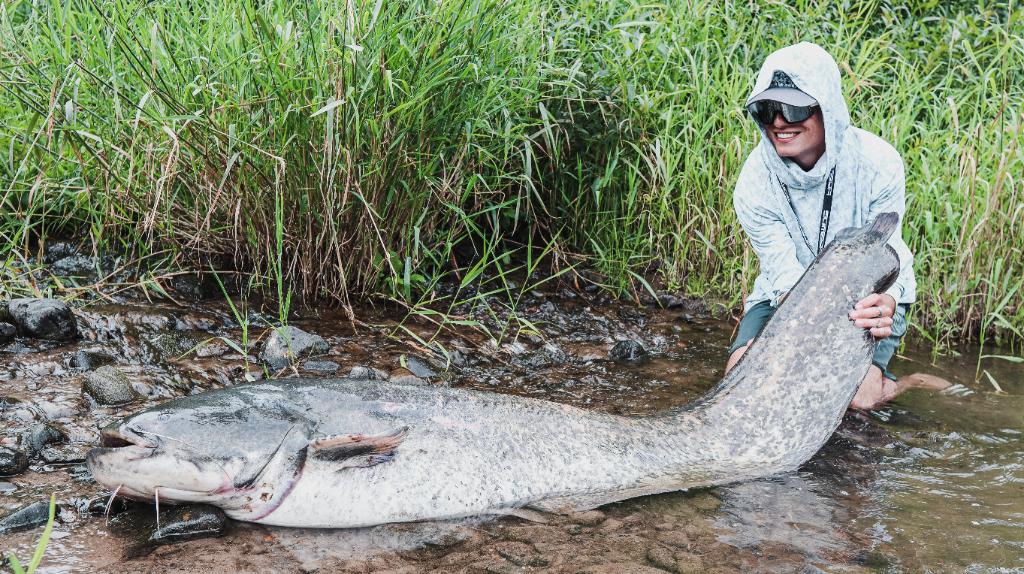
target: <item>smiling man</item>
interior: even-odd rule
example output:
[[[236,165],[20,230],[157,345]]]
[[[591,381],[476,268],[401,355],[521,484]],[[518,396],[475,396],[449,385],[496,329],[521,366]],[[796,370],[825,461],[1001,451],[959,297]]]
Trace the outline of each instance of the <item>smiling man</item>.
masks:
[[[734,191],[734,209],[760,261],[760,273],[745,303],[744,314],[725,369],[732,368],[815,257],[841,228],[864,226],[882,212],[897,212],[901,223],[905,212],[904,167],[899,153],[881,138],[850,125],[849,112],[841,90],[840,72],[833,58],[818,45],[805,42],[778,50],[765,60],[745,107],[762,132],[762,140],[745,161]],[[902,238],[901,225],[889,241],[901,260],[901,271],[894,285],[884,293],[875,293],[858,302],[850,318],[879,340],[872,365],[850,406],[868,410],[890,399],[908,386],[918,386],[904,380],[901,385],[886,367],[906,330],[906,309],[915,300],[916,284],[912,267],[913,256]]]

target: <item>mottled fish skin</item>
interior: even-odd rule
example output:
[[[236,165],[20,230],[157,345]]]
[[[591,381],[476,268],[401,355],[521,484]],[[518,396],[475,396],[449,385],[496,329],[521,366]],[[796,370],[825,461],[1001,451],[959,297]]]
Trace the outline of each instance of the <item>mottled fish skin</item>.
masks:
[[[348,527],[509,512],[526,506],[555,511],[578,510],[641,495],[738,481],[792,470],[812,456],[831,435],[869,367],[875,341],[847,318],[856,301],[870,293],[883,291],[899,271],[899,262],[886,241],[897,223],[895,214],[883,214],[868,228],[844,231],[814,262],[737,366],[708,395],[685,407],[651,417],[620,417],[541,400],[462,389],[407,387],[371,380],[284,380],[237,386],[171,401],[126,419],[112,432],[138,443],[128,448],[97,448],[87,458],[96,481],[142,499],[159,487],[161,500],[201,501],[221,506],[231,518],[282,526]]]

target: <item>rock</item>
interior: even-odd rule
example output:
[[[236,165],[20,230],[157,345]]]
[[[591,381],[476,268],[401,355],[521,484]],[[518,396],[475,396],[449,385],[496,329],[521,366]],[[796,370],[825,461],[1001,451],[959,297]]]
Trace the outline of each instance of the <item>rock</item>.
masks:
[[[0,519],[0,534],[7,534],[31,529],[46,524],[49,516],[49,503],[40,501],[25,506]]]
[[[100,367],[94,371],[86,374],[83,390],[101,405],[112,406],[127,404],[139,398],[138,394],[133,388],[127,375],[117,368],[109,365]]]
[[[406,356],[405,363],[406,363],[405,367],[414,375],[421,378],[426,379],[436,376],[436,372],[432,370],[428,364],[419,358],[412,356]]]
[[[195,355],[201,358],[219,357],[222,356],[228,352],[228,345],[219,339],[213,339],[204,343],[196,350]]]
[[[0,481],[0,495],[8,496],[12,494],[18,490],[18,486],[10,482]]]
[[[389,380],[389,374],[382,370],[370,367],[362,366],[354,366],[347,376],[354,379],[381,380]]]
[[[427,384],[425,380],[413,374],[408,370],[403,368],[396,369],[390,374],[389,379],[392,383],[403,385],[418,386],[423,386]]]
[[[17,329],[14,325],[4,322],[0,322],[0,344],[4,344],[8,343],[14,339],[17,333]]]
[[[43,447],[39,454],[40,458],[47,464],[58,465],[71,465],[84,463],[86,454],[83,450],[77,447],[69,445]]]
[[[68,436],[61,429],[54,425],[45,423],[37,423],[30,426],[22,436],[22,447],[27,452],[29,457],[34,457],[47,445],[59,444],[68,442]]]
[[[90,499],[87,504],[87,509],[88,513],[94,516],[100,516],[107,515],[112,516],[128,510],[134,504],[124,497],[111,497],[107,495],[102,495]]]
[[[678,551],[673,554],[675,565],[675,571],[679,574],[699,574],[707,571],[702,558],[698,555],[691,553]]]
[[[14,476],[25,472],[28,468],[29,463],[28,458],[24,452],[10,448],[4,447],[0,447],[0,476],[7,477]]]
[[[324,361],[314,360],[309,360],[302,363],[301,367],[306,370],[318,372],[333,373],[340,369],[340,365],[332,361],[322,360]]]
[[[69,306],[64,302],[52,299],[32,298],[21,298],[11,300],[8,305],[11,318],[21,334],[41,339],[60,341],[65,341],[78,337],[78,332],[75,318]]]
[[[275,328],[268,339],[261,354],[261,359],[269,366],[274,369],[282,369],[298,359],[314,355],[326,353],[329,349],[328,343],[321,337],[291,326]]]
[[[524,567],[541,567],[549,565],[549,561],[541,556],[537,555],[535,551],[530,545],[520,542],[504,542],[496,545],[495,549],[498,555],[517,566]]]
[[[671,546],[679,548],[690,548],[691,542],[685,532],[674,530],[668,530],[663,532],[658,533],[657,538],[660,541]]]
[[[78,254],[77,247],[72,243],[64,241],[52,241],[46,243],[44,250],[45,256],[45,260],[51,264],[65,258],[73,256]]]
[[[632,340],[618,341],[612,348],[609,354],[609,358],[614,361],[623,362],[636,362],[648,356],[647,352],[639,342]]]
[[[574,523],[584,526],[595,526],[605,521],[606,517],[605,513],[599,510],[591,510],[583,512],[577,513],[570,516],[570,520]]]
[[[138,507],[119,514],[109,521],[109,530],[117,535],[129,538],[129,542],[124,552],[124,558],[132,558],[148,554],[158,546],[188,541],[202,538],[217,537],[224,534],[227,524],[227,519],[223,511],[213,506],[202,504],[186,504],[172,507],[160,513],[160,528],[157,528],[154,509],[150,506]]]
[[[148,350],[155,355],[151,358],[154,362],[175,360],[187,355],[199,346],[205,334],[172,330],[158,333],[144,341],[148,346]]]
[[[104,351],[95,349],[84,349],[78,351],[74,354],[69,362],[69,366],[76,369],[87,370],[95,369],[101,366],[111,364],[115,362],[114,357]]]
[[[97,260],[93,258],[80,255],[73,255],[59,259],[51,267],[51,272],[55,275],[69,277],[87,277],[96,275]]]
[[[214,298],[221,296],[220,288],[214,275],[210,274],[201,274],[194,273],[190,274],[175,275],[171,280],[171,286],[178,294],[184,298],[195,301],[199,301]]]
[[[669,549],[659,546],[655,546],[648,549],[646,556],[648,560],[654,566],[670,572],[676,572],[676,563],[672,553]]]

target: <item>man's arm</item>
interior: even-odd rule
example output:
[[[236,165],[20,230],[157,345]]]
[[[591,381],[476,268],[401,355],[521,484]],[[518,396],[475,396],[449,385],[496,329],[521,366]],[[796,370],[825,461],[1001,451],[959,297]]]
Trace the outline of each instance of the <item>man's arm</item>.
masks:
[[[761,272],[767,279],[771,287],[772,304],[777,305],[779,301],[796,283],[804,271],[796,255],[796,249],[791,236],[781,216],[759,202],[749,200],[745,194],[738,193],[734,195],[734,207],[739,221],[744,229],[759,260]],[[742,178],[737,187],[743,183]]]

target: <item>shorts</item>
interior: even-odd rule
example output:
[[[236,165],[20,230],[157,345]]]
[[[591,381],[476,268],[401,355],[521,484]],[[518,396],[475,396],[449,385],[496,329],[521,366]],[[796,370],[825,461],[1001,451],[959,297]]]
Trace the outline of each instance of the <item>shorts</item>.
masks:
[[[895,381],[897,377],[886,368],[907,330],[906,315],[909,309],[909,305],[899,304],[894,314],[892,329],[892,335],[877,342],[872,363],[880,369],[885,377]],[[768,301],[763,301],[756,304],[742,316],[736,337],[729,349],[729,355],[750,342],[764,327],[776,310]]]

